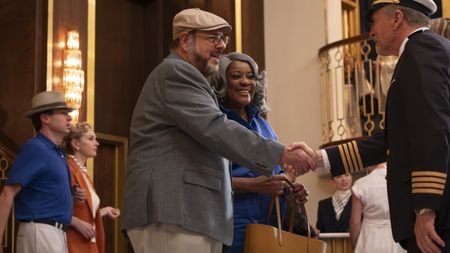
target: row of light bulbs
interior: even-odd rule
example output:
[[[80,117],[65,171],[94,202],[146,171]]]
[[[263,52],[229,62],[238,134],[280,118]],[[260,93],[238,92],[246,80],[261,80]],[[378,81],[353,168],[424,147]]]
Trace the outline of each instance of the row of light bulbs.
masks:
[[[64,51],[63,72],[63,81],[64,93],[66,101],[69,107],[76,108],[71,113],[72,119],[74,123],[78,122],[79,114],[79,110],[81,106],[82,97],[82,93],[84,90],[84,83],[85,77],[84,72],[82,69],[82,56],[81,51],[79,48],[79,33],[76,31],[68,31],[67,34],[65,47]]]

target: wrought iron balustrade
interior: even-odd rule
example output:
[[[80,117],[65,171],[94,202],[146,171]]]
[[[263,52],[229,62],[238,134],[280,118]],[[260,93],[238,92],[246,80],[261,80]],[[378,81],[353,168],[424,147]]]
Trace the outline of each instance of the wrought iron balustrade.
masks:
[[[397,59],[395,56],[384,57],[377,56],[374,44],[368,34],[358,36],[332,43],[323,47],[318,51],[321,62],[321,96],[322,136],[324,145],[332,144],[346,140],[360,138],[371,135],[375,132],[384,129],[386,95]]]

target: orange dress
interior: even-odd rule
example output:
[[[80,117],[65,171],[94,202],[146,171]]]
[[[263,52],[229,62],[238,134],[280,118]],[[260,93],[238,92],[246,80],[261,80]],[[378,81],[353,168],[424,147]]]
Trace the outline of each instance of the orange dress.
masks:
[[[77,165],[73,158],[69,157],[67,158],[71,175],[71,183],[72,187],[77,185],[86,191],[86,199],[81,203],[75,200],[73,204],[73,213],[72,215],[82,220],[91,224],[95,224],[96,232],[96,242],[91,242],[91,240],[87,239],[72,226],[69,227],[66,233],[69,253],[104,253],[104,229],[99,207],[96,213],[95,220],[92,214],[93,205],[91,199],[91,194],[82,174],[81,168]],[[93,185],[91,180],[87,177],[91,184]]]

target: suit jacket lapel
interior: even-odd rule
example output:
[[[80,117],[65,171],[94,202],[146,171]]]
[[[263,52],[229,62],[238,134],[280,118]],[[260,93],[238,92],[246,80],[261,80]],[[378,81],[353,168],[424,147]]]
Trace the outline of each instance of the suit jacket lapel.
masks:
[[[91,194],[82,173],[83,173],[76,163],[73,162],[74,167],[76,167],[75,171],[75,175],[74,175],[76,183],[81,187],[81,188],[86,189],[86,197],[85,201],[86,201],[90,210],[90,213],[92,217],[93,210],[93,206],[92,201]],[[92,186],[92,183],[91,184]]]

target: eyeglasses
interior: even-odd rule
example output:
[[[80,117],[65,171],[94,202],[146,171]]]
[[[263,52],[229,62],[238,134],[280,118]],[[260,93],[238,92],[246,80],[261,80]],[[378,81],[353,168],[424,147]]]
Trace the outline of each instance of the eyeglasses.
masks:
[[[209,42],[214,43],[215,46],[219,46],[221,42],[222,40],[226,46],[230,41],[231,40],[229,36],[221,33],[216,34],[212,35],[213,34],[207,34],[196,32],[197,35],[200,35],[206,38]]]

